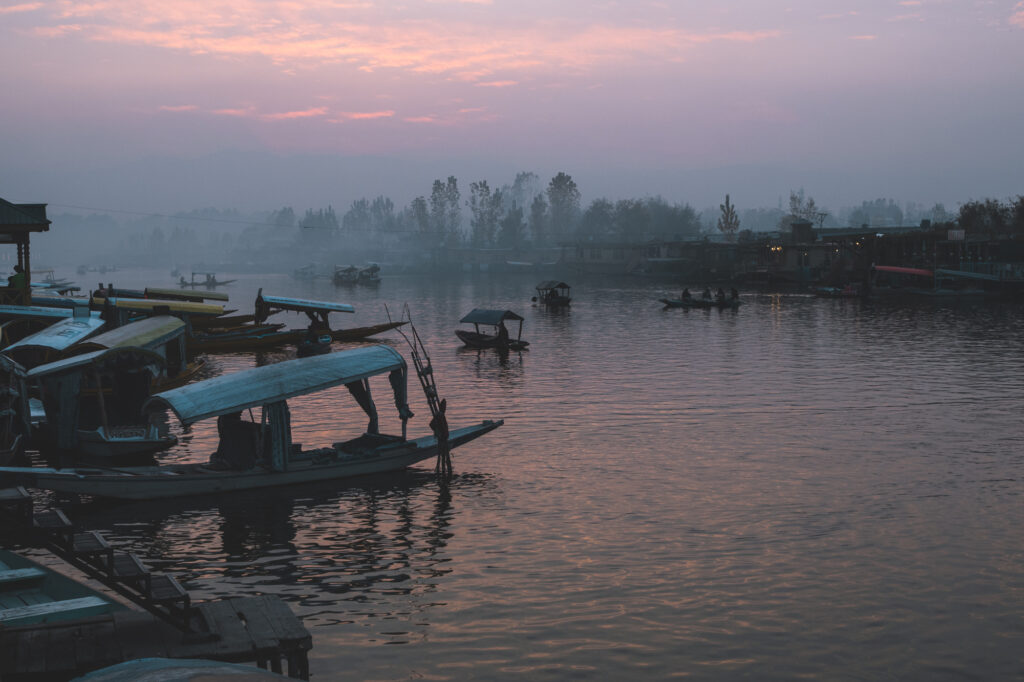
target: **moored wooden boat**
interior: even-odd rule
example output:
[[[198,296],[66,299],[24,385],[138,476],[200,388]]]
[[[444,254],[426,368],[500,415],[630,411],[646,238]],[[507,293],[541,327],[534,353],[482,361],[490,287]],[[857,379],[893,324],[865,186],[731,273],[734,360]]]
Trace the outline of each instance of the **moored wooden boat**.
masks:
[[[658,299],[665,307],[672,308],[709,309],[713,308],[724,309],[736,309],[743,303],[737,298],[728,298],[723,300],[703,299],[691,298],[689,299]]]
[[[533,300],[541,305],[552,307],[564,307],[569,306],[571,302],[570,291],[570,286],[564,282],[555,280],[547,280],[536,285],[537,296]]]
[[[407,368],[403,355],[387,345],[374,346],[288,361],[218,377],[152,396],[145,405],[148,412],[170,409],[186,425],[215,417],[222,428],[218,454],[211,462],[142,467],[96,468],[0,468],[0,473],[13,475],[25,485],[63,492],[128,499],[153,499],[282,486],[401,470],[439,454],[437,433],[407,439],[406,423],[413,416],[406,402]],[[308,450],[292,443],[287,399],[344,384],[370,420],[365,433],[352,439]],[[377,410],[370,393],[369,378],[386,375],[401,423],[401,436],[380,433]],[[450,431],[446,437],[450,449],[465,444],[501,426],[502,420],[490,420]],[[262,408],[261,422],[243,422],[229,417],[249,408]]]

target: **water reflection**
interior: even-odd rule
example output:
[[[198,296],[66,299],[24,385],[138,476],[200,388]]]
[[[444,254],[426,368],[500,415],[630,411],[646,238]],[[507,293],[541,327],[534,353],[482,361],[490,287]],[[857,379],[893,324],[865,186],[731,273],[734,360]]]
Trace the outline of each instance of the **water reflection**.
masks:
[[[504,384],[512,385],[522,378],[525,352],[521,351],[513,351],[505,349],[476,349],[463,347],[456,350],[456,354],[463,365],[471,367],[476,378],[481,379],[495,379]]]
[[[199,600],[271,591],[293,601],[304,615],[313,614],[313,622],[343,620],[355,601],[360,611],[391,608],[385,602],[371,606],[389,595],[428,594],[437,588],[437,581],[453,571],[446,549],[451,539],[456,496],[495,494],[495,482],[491,476],[457,475],[448,482],[429,473],[411,471],[401,476],[371,477],[340,489],[337,484],[310,484],[291,491],[256,491],[190,500],[120,503],[98,501],[77,506],[72,512],[79,526],[102,531],[120,550],[135,552],[154,568],[175,573]]]

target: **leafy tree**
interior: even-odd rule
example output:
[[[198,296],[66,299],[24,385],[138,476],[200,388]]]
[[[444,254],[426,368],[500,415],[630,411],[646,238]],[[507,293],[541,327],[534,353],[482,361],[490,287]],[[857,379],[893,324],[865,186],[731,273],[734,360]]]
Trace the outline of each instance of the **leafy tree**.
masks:
[[[397,220],[394,209],[394,203],[389,197],[379,196],[374,199],[369,208],[372,229],[377,232],[394,232],[397,228]]]
[[[447,204],[446,185],[440,180],[435,180],[433,183],[430,201],[430,220],[431,230],[434,234],[438,244],[443,242],[447,224]]]
[[[514,206],[523,207],[530,205],[535,197],[541,192],[539,176],[532,172],[518,172],[510,189],[506,194],[506,199],[510,204],[510,208]]]
[[[475,247],[489,246],[493,241],[496,232],[501,199],[500,189],[492,193],[486,180],[470,183],[470,197],[469,204],[472,215],[471,222],[471,241]]]
[[[446,184],[444,188],[446,210],[445,231],[444,238],[449,241],[457,241],[460,232],[461,224],[461,217],[460,194],[458,187],[457,180],[454,176],[449,176]]]
[[[718,220],[718,228],[726,237],[727,241],[734,242],[740,225],[740,221],[734,206],[730,202],[730,195],[726,193],[725,203],[720,205],[721,215]]]
[[[582,236],[603,237],[611,234],[614,223],[613,215],[614,205],[607,199],[601,198],[593,201],[583,214],[580,223],[579,232]]]
[[[296,220],[296,216],[294,210],[290,207],[285,207],[277,211],[272,212],[267,222],[278,227],[291,228],[295,226]]]
[[[630,239],[641,240],[647,231],[650,221],[650,216],[644,202],[634,199],[618,200],[614,206],[613,217],[614,229],[619,238],[625,241]]]
[[[431,232],[430,217],[426,199],[422,196],[418,196],[410,203],[410,210],[413,223],[417,232],[421,235],[427,235]]]
[[[806,197],[802,187],[798,192],[791,192],[789,202],[789,215],[784,217],[780,223],[780,227],[787,228],[794,222],[798,220],[805,220],[815,224],[820,228],[829,215],[828,211],[820,210],[812,197]]]
[[[994,199],[986,199],[982,201],[971,201],[961,205],[958,219],[958,223],[961,228],[975,232],[994,233],[1004,233],[1009,231],[1009,227],[1013,224],[1013,209],[1010,204],[1006,204]]]
[[[535,196],[530,208],[529,225],[529,229],[535,244],[543,244],[547,240],[548,234],[548,206],[543,194],[539,194]]]
[[[507,248],[512,248],[520,246],[523,240],[526,227],[523,212],[518,206],[513,205],[513,208],[506,213],[499,223],[498,242],[500,246]]]
[[[555,237],[570,233],[579,213],[580,193],[575,183],[569,175],[560,171],[550,182],[547,188],[547,197],[550,208],[550,221],[551,231]]]
[[[307,210],[300,224],[304,228],[310,228],[330,230],[335,230],[340,226],[336,215],[332,207],[329,205],[327,209],[320,209],[315,212],[311,209]]]
[[[343,229],[347,232],[369,232],[372,224],[369,203],[365,197],[354,201],[347,212],[343,215],[342,222]]]

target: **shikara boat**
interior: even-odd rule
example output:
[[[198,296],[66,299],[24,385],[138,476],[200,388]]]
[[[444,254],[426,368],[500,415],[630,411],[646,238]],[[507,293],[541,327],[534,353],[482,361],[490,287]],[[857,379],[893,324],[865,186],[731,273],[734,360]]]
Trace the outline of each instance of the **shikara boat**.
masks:
[[[727,298],[723,300],[719,300],[702,298],[690,298],[688,299],[659,299],[662,304],[667,308],[709,309],[715,308],[722,309],[736,309],[742,304],[739,298]]]
[[[0,550],[0,628],[26,626],[83,619],[117,611],[125,611],[127,607],[74,580],[18,554],[7,550]],[[40,633],[45,639],[45,632]]]
[[[358,270],[357,282],[361,285],[379,285],[381,280],[379,275],[380,269],[379,265],[374,263]]]
[[[571,302],[570,291],[570,286],[564,282],[555,280],[548,280],[540,283],[536,287],[537,297],[533,300],[541,305],[552,307],[564,307],[569,306]]]
[[[391,346],[377,345],[282,362],[213,378],[152,396],[143,406],[147,412],[171,410],[185,426],[216,417],[223,428],[218,453],[230,452],[234,468],[217,467],[218,457],[210,463],[178,464],[146,467],[84,468],[0,467],[0,474],[10,474],[24,485],[67,493],[127,499],[157,499],[283,486],[397,471],[438,456],[438,438],[434,433],[408,439],[407,422],[413,415],[407,404],[407,365],[402,355]],[[354,438],[308,449],[292,442],[288,399],[344,385],[370,420],[364,433]],[[385,376],[401,425],[401,436],[380,433],[378,412],[371,395],[370,378]],[[503,420],[488,420],[448,432],[448,447],[459,447],[503,425]],[[260,422],[243,422],[230,416],[252,408],[261,408]],[[239,440],[251,444],[239,451]],[[247,461],[238,461],[238,454],[249,456]]]
[[[359,280],[359,268],[350,264],[349,266],[336,266],[333,277],[334,284],[340,286],[357,284]]]
[[[99,333],[105,326],[104,320],[88,315],[80,317],[70,317],[61,319],[41,330],[7,346],[2,352],[28,369],[60,359],[69,348],[82,341]]]
[[[305,342],[322,344],[332,341],[351,341],[360,340],[401,326],[406,322],[389,322],[371,326],[345,329],[330,329],[329,314],[338,312],[353,313],[354,309],[350,304],[264,295],[261,288],[257,295],[253,325],[244,325],[222,330],[212,330],[207,333],[195,331],[189,340],[189,352],[246,351],[260,350],[287,345],[299,345]],[[282,329],[283,324],[268,324],[269,316],[283,311],[287,311],[305,314],[311,323],[304,329]]]
[[[32,334],[39,332],[58,321],[69,318],[86,316],[101,319],[101,314],[97,311],[90,311],[84,308],[62,308],[33,305],[29,306],[0,304],[0,348],[5,347]]]
[[[459,329],[455,330],[456,336],[468,347],[481,349],[494,348],[501,350],[525,350],[530,343],[521,339],[523,317],[509,310],[474,309],[459,321],[462,323],[475,325],[473,331]],[[505,320],[519,321],[516,338],[512,338],[504,324]],[[481,332],[481,325],[485,327]]]
[[[139,320],[89,338],[65,350],[64,355],[69,357],[87,352],[117,348],[140,348],[157,353],[165,360],[164,371],[153,380],[153,392],[183,385],[192,379],[205,364],[203,359],[188,359],[186,352],[186,322],[171,316],[157,316]]]
[[[227,303],[229,299],[228,294],[222,292],[210,291],[202,292],[150,287],[146,287],[143,292],[145,298],[169,300],[179,300],[203,303],[209,301]]]
[[[209,272],[191,272],[191,280],[185,280],[184,276],[179,277],[179,287],[200,287],[213,288],[233,283],[236,279],[224,280],[217,280],[215,273]],[[202,276],[197,279],[197,275]]]
[[[103,318],[113,326],[120,326],[136,320],[155,315],[171,315],[183,320],[190,327],[193,320],[200,318],[217,318],[224,314],[224,305],[193,302],[189,301],[140,298],[107,297],[109,298],[93,298],[93,305],[100,308]]]
[[[143,402],[150,396],[154,380],[161,375],[166,362],[158,353],[136,347],[115,347],[85,353],[36,367],[27,373],[27,380],[40,386],[46,420],[36,425],[35,437],[46,447],[77,456],[120,458],[151,454],[175,444],[176,438],[161,433],[156,424],[148,422],[142,410]]]

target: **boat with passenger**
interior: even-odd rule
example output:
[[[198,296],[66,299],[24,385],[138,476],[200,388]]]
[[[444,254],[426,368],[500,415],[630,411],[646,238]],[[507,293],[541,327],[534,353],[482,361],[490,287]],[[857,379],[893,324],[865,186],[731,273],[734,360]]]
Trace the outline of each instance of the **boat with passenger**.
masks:
[[[569,306],[571,302],[570,291],[570,286],[564,282],[556,280],[548,280],[538,284],[536,287],[537,295],[533,300],[541,305],[547,306],[552,308]]]
[[[525,350],[530,343],[522,339],[522,326],[524,318],[513,311],[507,310],[483,309],[474,309],[460,320],[460,323],[475,325],[473,331],[462,329],[455,330],[455,334],[467,347],[481,349],[495,348],[501,350]],[[516,337],[512,338],[504,322],[507,320],[519,322]]]
[[[171,411],[185,427],[204,420],[217,419],[220,443],[208,462],[109,468],[87,467],[0,467],[0,474],[10,474],[23,485],[66,493],[126,499],[157,499],[276,487],[399,471],[472,441],[504,424],[501,418],[441,432],[433,421],[432,432],[409,439],[406,425],[413,416],[407,397],[408,370],[403,354],[388,345],[375,345],[327,354],[290,360],[212,378],[149,397],[142,408],[151,415]],[[306,449],[292,440],[289,399],[343,386],[369,419],[365,431],[356,437]],[[371,379],[384,377],[400,422],[400,433],[382,433],[379,414],[371,393]],[[260,416],[250,421],[239,418],[241,412],[255,409]]]
[[[215,273],[211,272],[191,272],[191,280],[186,280],[182,274],[178,282],[180,287],[200,287],[213,288],[233,283],[236,279],[222,280],[218,280]]]

